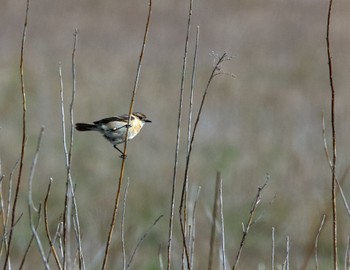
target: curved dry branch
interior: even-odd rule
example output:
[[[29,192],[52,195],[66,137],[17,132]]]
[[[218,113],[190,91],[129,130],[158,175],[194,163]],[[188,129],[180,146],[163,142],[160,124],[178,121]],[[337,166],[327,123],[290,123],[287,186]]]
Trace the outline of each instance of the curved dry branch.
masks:
[[[24,25],[21,44],[20,63],[20,78],[21,82],[22,104],[22,138],[21,153],[19,171],[17,183],[12,210],[11,221],[11,229],[9,233],[8,243],[8,247],[5,259],[4,265],[4,269],[6,269],[10,255],[10,251],[13,233],[13,229],[15,224],[15,221],[17,202],[19,195],[19,191],[21,183],[23,167],[25,147],[26,143],[26,94],[24,80],[24,50],[26,38],[28,20],[28,16],[30,4],[30,0],[27,0]]]
[[[191,154],[193,148],[193,144],[199,122],[206,97],[209,87],[214,77],[219,74],[220,68],[221,63],[229,59],[226,56],[225,52],[217,61],[213,68],[205,89],[202,98],[197,116],[195,122],[190,142],[187,154],[184,178],[181,195],[179,210],[180,227],[181,227],[182,240],[185,252],[187,262],[187,266],[190,270],[190,263],[187,245],[186,243],[186,239],[184,219],[183,212],[185,193],[187,183],[186,179],[188,178],[189,165]]]

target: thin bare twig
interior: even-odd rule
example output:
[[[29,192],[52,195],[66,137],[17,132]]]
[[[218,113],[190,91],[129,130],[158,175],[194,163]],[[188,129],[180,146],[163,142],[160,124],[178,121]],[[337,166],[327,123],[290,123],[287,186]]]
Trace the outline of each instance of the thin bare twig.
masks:
[[[245,226],[243,226],[243,233],[239,249],[233,266],[232,269],[233,270],[237,268],[238,264],[246,237],[247,237],[249,230],[253,222],[253,216],[257,207],[261,200],[261,193],[263,189],[267,186],[269,179],[269,175],[267,175],[265,183],[260,187],[258,187],[258,191],[254,201],[250,210],[250,215],[247,222]]]
[[[58,240],[59,245],[59,249],[60,255],[63,259],[63,253],[62,237],[61,237],[63,229],[63,223],[61,220],[57,225],[56,231],[54,237],[52,241],[52,245],[55,246],[55,245]],[[47,260],[49,261],[49,258],[51,254],[51,249],[50,249],[47,256]]]
[[[57,265],[60,270],[62,270],[62,267],[57,254],[56,250],[52,241],[52,239],[50,233],[48,221],[48,215],[47,211],[48,205],[48,200],[53,180],[51,177],[49,183],[48,187],[44,201],[44,219],[46,234],[49,241],[50,247],[50,249],[54,255],[55,260]]]
[[[215,193],[214,198],[214,202],[212,214],[210,241],[209,250],[209,255],[208,270],[210,270],[212,269],[213,261],[213,257],[215,248],[214,246],[216,234],[216,220],[217,212],[218,198],[220,186],[220,180],[217,176],[216,180]]]
[[[183,212],[184,196],[185,194],[186,180],[188,176],[190,158],[193,147],[194,137],[195,139],[196,132],[201,115],[204,104],[209,87],[214,77],[219,74],[216,72],[220,71],[220,65],[222,62],[227,60],[225,52],[217,61],[213,68],[202,97],[199,110],[197,115],[192,134],[187,156],[186,159],[184,178],[181,195],[179,210],[179,214],[181,231],[183,240],[183,245],[185,249],[185,254],[186,256],[188,269],[190,269],[189,259],[187,246],[186,243],[186,237],[184,229]]]
[[[63,138],[64,150],[66,161],[67,174],[66,189],[65,204],[63,218],[63,242],[64,246],[63,251],[64,252],[63,259],[63,267],[69,269],[71,262],[70,239],[71,228],[72,206],[73,204],[74,216],[73,214],[74,219],[75,229],[78,246],[79,264],[80,268],[85,269],[85,262],[82,250],[80,228],[78,209],[75,197],[75,192],[73,187],[73,183],[71,174],[72,160],[72,154],[74,138],[74,113],[73,109],[75,100],[76,90],[76,71],[75,58],[78,36],[78,31],[79,30],[75,29],[74,36],[74,41],[72,55],[72,96],[70,105],[69,109],[70,119],[70,136],[69,151],[67,145],[66,135],[65,118],[64,110],[63,91],[63,81],[62,77],[61,64],[59,64],[60,91],[61,101],[61,108],[62,124]]]
[[[343,203],[349,216],[350,216],[350,210],[345,195],[343,191],[342,186],[347,178],[347,176],[350,170],[350,165],[348,165],[345,169],[343,174],[342,175],[338,181],[338,177],[335,178],[337,186],[339,190],[337,197],[339,193],[342,198]],[[322,130],[323,142],[324,152],[330,169],[332,172],[332,161],[329,153],[327,140],[326,137],[326,129],[325,124],[324,115],[322,112]],[[309,242],[307,246],[308,253],[300,269],[307,269],[308,264],[312,259],[314,256],[314,238],[312,237],[311,236]],[[333,207],[332,203],[328,205],[328,202],[326,202],[327,206],[326,205],[326,210],[324,211],[326,215],[331,214]],[[311,228],[312,231],[316,229],[317,228]],[[314,227],[314,225],[311,226]]]
[[[4,205],[4,201],[2,189],[2,182],[5,176],[6,175],[2,174],[2,166],[1,155],[0,157],[0,203],[1,219],[1,223],[3,235],[4,235],[6,230],[5,225],[5,214],[4,209],[5,211]],[[4,243],[2,240],[0,243],[0,256],[1,258],[2,254]],[[1,126],[0,128],[1,130]]]
[[[36,241],[41,257],[42,260],[45,266],[45,269],[47,270],[51,269],[47,261],[43,247],[40,239],[36,229],[34,225],[32,211],[33,208],[35,210],[34,204],[32,198],[32,184],[38,158],[43,134],[44,132],[44,127],[42,127],[40,133],[37,146],[36,152],[33,161],[32,165],[28,182],[28,209],[30,224],[31,229]]]
[[[127,183],[124,193],[123,205],[122,209],[121,226],[121,238],[122,246],[123,264],[123,270],[127,269],[126,268],[126,261],[125,246],[125,242],[124,225],[126,205],[126,201],[129,185],[129,177]]]
[[[276,228],[272,227],[272,246],[271,261],[271,270],[274,270],[275,268],[275,229]]]
[[[130,104],[128,122],[127,127],[127,131],[125,135],[125,139],[122,162],[120,170],[118,185],[114,206],[112,218],[110,225],[110,229],[108,234],[104,256],[102,267],[102,270],[106,268],[109,253],[110,245],[115,225],[116,221],[116,217],[119,205],[120,194],[123,181],[125,166],[125,159],[127,152],[127,140],[129,128],[130,116],[133,110],[139,79],[142,65],[143,58],[145,50],[146,43],[149,30],[150,21],[152,8],[152,0],[149,0],[149,6],[147,19],[145,29],[138,65],[136,73],[136,76],[133,90]]]
[[[191,78],[190,94],[189,101],[188,126],[187,124],[187,145],[186,156],[188,156],[191,142],[192,114],[193,116],[193,95],[195,83],[197,62],[197,56],[199,36],[199,26],[197,26],[196,37],[193,64]],[[183,225],[185,229],[184,231],[185,239],[187,236],[187,229],[186,231],[188,220],[187,222],[188,216],[188,174],[185,179],[184,178],[185,184],[184,204],[183,211],[183,216],[184,218]],[[185,265],[185,260],[186,248],[184,245],[182,254],[183,268]],[[188,26],[188,36],[190,33],[190,21],[189,19]],[[190,247],[191,238],[189,235],[188,240],[189,244],[187,245]],[[192,7],[193,3],[191,3],[190,9],[192,12]],[[184,73],[187,70],[183,70]],[[188,43],[188,40],[185,41]],[[189,268],[192,269],[192,266]],[[192,265],[191,263],[190,261],[190,265]]]
[[[221,248],[222,258],[223,270],[226,270],[227,268],[226,264],[225,245],[225,236],[224,223],[223,204],[223,188],[221,174],[220,172],[217,172],[217,178],[218,178],[220,183],[219,186],[219,197],[220,213],[221,231]]]
[[[14,199],[12,210],[11,221],[11,229],[9,233],[8,246],[5,260],[4,265],[4,270],[9,266],[8,263],[10,252],[14,225],[16,217],[16,212],[17,202],[19,195],[19,191],[21,183],[23,167],[24,160],[24,156],[26,141],[26,94],[24,80],[24,51],[26,36],[27,31],[28,17],[30,2],[31,1],[27,0],[26,6],[24,26],[23,30],[21,46],[20,63],[20,78],[21,82],[22,104],[22,139],[21,150],[20,163],[17,184]]]
[[[161,246],[159,246],[158,256],[159,258],[159,262],[160,270],[164,270],[164,265],[162,256],[161,251]]]
[[[347,243],[346,248],[344,259],[344,270],[349,270],[350,264],[350,234],[348,234],[348,239]]]
[[[163,216],[164,215],[160,215],[153,223],[143,235],[138,242],[134,249],[127,265],[127,269],[129,269],[130,266],[135,255],[138,248],[153,228],[157,223]]]
[[[189,247],[190,245],[190,259],[191,269],[193,269],[194,259],[195,238],[196,234],[196,217],[195,219],[196,210],[200,192],[201,191],[201,187],[199,185],[194,202],[192,213],[192,229],[190,235],[190,242]]]
[[[6,216],[4,212],[3,215],[3,236],[1,240],[1,243],[4,243],[5,251],[6,253],[8,249],[7,234],[7,229],[10,218],[11,206],[11,201],[13,178],[13,176],[15,169],[17,166],[20,160],[21,159],[18,159],[12,169],[9,176],[9,182],[7,194],[8,194],[7,201],[7,205]],[[1,245],[1,255],[2,253],[2,249],[3,247]],[[9,266],[10,264],[10,258],[9,260]],[[12,226],[11,229],[12,231]]]
[[[68,156],[67,141],[66,131],[65,116],[63,90],[64,89],[63,82],[61,63],[59,63],[59,71],[60,87],[61,109],[62,125],[63,145],[64,151],[67,170],[68,170],[68,166],[69,160]],[[67,261],[66,257],[68,252],[66,248],[66,244],[68,237],[67,229],[68,225],[67,223],[69,219],[70,221],[70,216],[67,215],[68,207],[68,201],[69,187],[68,189],[69,181],[67,176],[66,184],[66,188],[65,199],[63,217],[63,268],[66,269],[67,267]]]
[[[189,100],[189,109],[188,124],[187,145],[187,151],[186,155],[188,155],[189,147],[190,149],[191,129],[192,125],[193,105],[193,95],[195,84],[196,73],[197,63],[197,56],[199,40],[199,26],[197,26],[196,33],[196,37],[194,55],[192,72],[191,79],[190,95]],[[195,229],[195,208],[196,204],[199,194],[200,189],[199,187],[193,211],[192,218],[192,232],[189,237],[189,244],[191,251],[190,257],[190,261],[191,269],[193,268],[193,263],[194,247],[195,241],[194,243]],[[186,192],[187,194],[188,192],[188,175],[186,178]],[[185,199],[186,202],[184,210],[184,216],[186,212],[187,199],[187,195],[186,193]]]
[[[284,262],[282,266],[282,270],[289,270],[289,264],[290,248],[290,243],[289,236],[287,236],[286,239],[286,257]]]
[[[330,40],[329,36],[330,28],[331,12],[333,1],[334,0],[330,0],[329,3],[327,21],[326,41],[327,51],[328,65],[329,75],[329,79],[331,91],[331,114],[332,136],[332,160],[333,158],[332,165],[332,203],[333,217],[332,215],[333,221],[333,266],[335,270],[338,269],[338,263],[337,240],[337,215],[336,192],[336,156],[337,158],[336,149],[336,136],[335,113],[335,90],[333,81],[332,62],[331,54],[330,49]]]
[[[326,217],[326,215],[323,215],[318,231],[315,239],[315,260],[316,270],[318,270],[318,242],[319,236],[323,227]]]
[[[21,213],[17,219],[14,224],[14,227],[11,227],[8,231],[8,232],[3,234],[2,238],[0,238],[0,241],[4,241],[4,240],[8,235],[10,231],[14,228],[21,219],[23,217],[23,213]]]
[[[12,169],[9,178],[8,196],[7,205],[7,210],[6,212],[7,214],[5,226],[6,228],[8,225],[8,223],[10,219],[11,205],[12,186],[13,182],[13,176],[15,169],[17,166],[20,160],[21,159],[18,159]]]
[[[68,161],[69,159],[69,169],[68,171],[70,191],[73,207],[74,212],[73,217],[73,221],[78,248],[79,268],[84,270],[86,268],[85,261],[82,248],[81,235],[80,224],[78,210],[75,193],[75,188],[74,190],[71,174],[72,160],[72,156],[74,136],[74,111],[73,109],[75,100],[76,90],[76,68],[75,61],[76,57],[75,57],[77,45],[78,37],[78,29],[75,29],[74,36],[74,42],[72,54],[72,78],[73,80],[72,95],[69,112],[70,112],[70,137],[69,156]]]
[[[35,236],[34,236],[33,232],[32,235],[28,244],[25,252],[21,261],[20,265],[18,269],[23,269],[23,268],[26,258],[31,246]],[[35,231],[37,231],[40,224],[41,218],[41,212],[42,208],[40,203],[39,205],[38,210],[38,219],[37,223],[35,227]]]
[[[193,0],[190,0],[189,3],[190,3],[185,41],[185,46],[184,51],[182,73],[181,78],[180,93],[177,124],[177,130],[175,150],[175,156],[173,174],[172,183],[171,200],[170,205],[169,228],[168,240],[167,259],[167,270],[171,270],[171,253],[172,249],[173,229],[174,217],[175,195],[175,191],[177,179],[178,159],[179,148],[181,133],[181,127],[182,113],[183,101],[184,85],[186,70],[187,63],[188,45],[191,21]],[[184,238],[184,245],[185,253],[187,253],[186,243]],[[189,266],[188,254],[187,254],[187,262]]]
[[[1,164],[0,165],[0,202],[1,220],[2,232],[2,236],[4,236],[6,232],[6,226],[5,228],[6,220],[5,221],[6,216],[4,204],[3,189],[2,182],[4,178],[4,176],[2,173],[1,168]],[[0,244],[0,257],[2,256],[3,250],[4,245],[5,247],[6,242],[7,241],[1,241]],[[6,240],[5,238],[2,239]],[[0,162],[1,163],[1,161]]]
[[[326,137],[325,130],[325,125],[324,116],[322,113],[322,129],[324,145],[324,149],[326,157],[327,158],[330,169],[333,170],[333,164],[329,154]],[[342,198],[342,200],[349,216],[350,216],[350,209],[348,204],[344,193],[340,182],[339,182],[337,177],[335,177],[335,180],[340,193]],[[350,166],[347,169],[347,171],[350,167]],[[344,177],[343,179],[345,179]]]

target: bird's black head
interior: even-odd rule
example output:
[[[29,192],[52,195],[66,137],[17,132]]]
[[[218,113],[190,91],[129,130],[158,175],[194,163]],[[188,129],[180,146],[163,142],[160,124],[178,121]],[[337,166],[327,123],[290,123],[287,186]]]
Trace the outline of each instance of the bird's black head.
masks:
[[[138,117],[141,121],[149,123],[152,122],[151,120],[147,119],[146,115],[142,113],[138,112],[134,112],[133,114]]]

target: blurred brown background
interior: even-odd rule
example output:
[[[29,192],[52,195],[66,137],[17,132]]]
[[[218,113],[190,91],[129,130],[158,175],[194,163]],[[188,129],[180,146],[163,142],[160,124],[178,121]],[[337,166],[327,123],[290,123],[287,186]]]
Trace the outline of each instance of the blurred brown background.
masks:
[[[291,240],[291,264],[293,269],[301,269],[310,251],[323,213],[329,216],[319,243],[320,262],[326,269],[332,259],[330,198],[331,174],[323,149],[322,126],[322,111],[325,115],[327,139],[330,143],[330,92],[326,51],[326,22],[328,1],[276,0],[258,1],[203,0],[194,2],[184,109],[186,116],[196,25],[200,26],[199,51],[194,105],[197,112],[200,99],[212,67],[211,50],[221,55],[224,51],[235,57],[223,65],[222,71],[235,74],[236,78],[225,76],[216,77],[209,91],[194,146],[190,172],[190,190],[194,195],[198,186],[202,187],[197,210],[197,231],[195,269],[204,269],[207,263],[210,223],[208,216],[213,203],[216,171],[221,170],[223,181],[227,256],[230,266],[238,249],[241,236],[241,222],[246,221],[258,186],[263,184],[266,172],[271,178],[256,215],[260,220],[253,226],[241,258],[240,269],[256,269],[263,266],[270,267],[271,241],[271,227],[276,227],[276,264],[284,262],[285,239],[288,234]],[[89,122],[128,111],[147,13],[147,1],[78,0],[74,1],[52,1],[38,0],[31,3],[25,53],[25,79],[27,94],[27,117],[28,135],[24,180],[27,178],[40,127],[44,125],[46,130],[34,183],[35,202],[42,201],[49,177],[53,177],[54,181],[50,204],[50,220],[53,231],[63,207],[65,175],[60,109],[58,63],[62,62],[66,107],[70,101],[72,85],[71,62],[74,28],[80,29],[76,56],[77,88],[74,116],[75,122]],[[149,36],[134,110],[143,112],[154,122],[129,144],[125,179],[131,179],[126,212],[126,242],[129,255],[147,227],[161,214],[165,215],[142,245],[132,265],[133,269],[159,269],[158,256],[159,248],[165,261],[180,82],[189,1],[154,1]],[[75,133],[73,157],[73,175],[77,191],[86,260],[91,269],[99,268],[101,262],[98,253],[103,249],[112,213],[120,162],[115,150],[97,133]],[[21,97],[19,79],[19,57],[26,1],[2,0],[0,12],[0,152],[3,172],[7,177],[20,154],[21,130]],[[341,180],[350,162],[349,152],[350,112],[350,52],[350,3],[344,0],[334,1],[331,28],[331,36],[336,97],[336,115],[338,158],[337,176]],[[339,200],[339,251],[342,263],[349,229],[349,218]],[[16,231],[16,248],[21,255],[29,235],[28,218],[25,213]],[[177,192],[182,181],[187,120],[183,120]],[[111,248],[116,255],[111,257],[111,264],[120,265],[119,226],[115,232],[116,241]],[[27,185],[25,180],[20,196],[22,203],[19,213],[26,212]],[[174,252],[179,254],[178,211],[176,207]],[[347,196],[350,186],[347,175],[343,187]],[[312,259],[308,268],[315,267]]]

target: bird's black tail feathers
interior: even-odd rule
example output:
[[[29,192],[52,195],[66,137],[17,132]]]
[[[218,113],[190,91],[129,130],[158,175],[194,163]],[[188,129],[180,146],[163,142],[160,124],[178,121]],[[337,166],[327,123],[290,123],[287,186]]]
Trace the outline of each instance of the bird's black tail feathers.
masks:
[[[96,125],[92,124],[80,123],[76,123],[75,126],[76,130],[81,131],[86,131],[95,130],[97,129]]]

